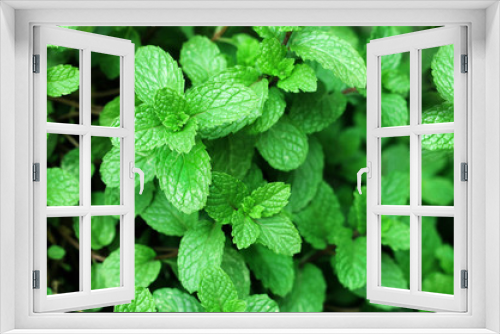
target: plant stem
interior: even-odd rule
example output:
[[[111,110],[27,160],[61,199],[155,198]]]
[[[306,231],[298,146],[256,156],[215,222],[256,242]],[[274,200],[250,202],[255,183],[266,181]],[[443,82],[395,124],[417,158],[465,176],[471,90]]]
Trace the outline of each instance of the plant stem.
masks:
[[[65,228],[59,228],[58,231],[60,235],[74,247],[79,250],[79,242],[75,239],[70,236]],[[107,258],[103,256],[94,251],[91,251],[91,258],[97,261],[102,262]]]
[[[229,26],[223,26],[219,31],[215,32],[211,39],[211,41],[215,41],[219,40],[220,37],[227,31],[228,27]]]
[[[323,250],[318,251],[312,255],[308,257],[303,258],[300,262],[300,264],[301,266],[305,264],[305,263],[312,262],[324,255],[328,255],[333,256],[335,255],[335,251],[336,245],[329,245],[328,247]]]
[[[79,144],[74,138],[69,135],[65,134],[63,134],[64,137],[77,148],[79,148]]]
[[[178,250],[176,250],[169,253],[160,255],[159,255],[155,257],[155,260],[160,260],[165,259],[174,258],[178,256]]]
[[[120,92],[120,88],[114,88],[116,89],[111,89],[106,91],[100,92],[94,92],[92,93],[92,97],[96,97],[96,98],[109,96],[114,95],[118,95]]]
[[[351,87],[353,88],[347,88],[342,91],[342,94],[347,95],[345,94],[356,93],[358,92],[356,87]]]
[[[287,32],[284,39],[282,44],[285,46],[286,46],[293,32],[294,31],[291,31]]]

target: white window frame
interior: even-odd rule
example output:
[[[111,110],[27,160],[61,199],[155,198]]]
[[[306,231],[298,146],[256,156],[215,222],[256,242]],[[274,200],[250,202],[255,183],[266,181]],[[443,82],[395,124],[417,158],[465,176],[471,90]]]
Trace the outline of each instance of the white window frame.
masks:
[[[33,217],[34,243],[33,269],[39,271],[39,289],[34,289],[34,312],[69,311],[127,303],[133,299],[135,294],[134,231],[135,204],[133,171],[135,146],[134,135],[134,51],[134,44],[127,40],[50,26],[34,26],[34,53],[39,55],[39,73],[33,74],[34,145],[33,150],[34,162],[39,164],[39,181],[33,184],[34,213]],[[47,122],[47,45],[55,45],[79,50],[80,96],[80,120],[78,124],[74,124]],[[77,217],[79,221],[79,291],[52,295],[47,295],[47,217]],[[74,135],[79,136],[79,187],[80,191],[79,206],[47,206],[47,142],[45,138],[48,133]],[[91,290],[91,216],[110,216],[119,214],[120,258],[120,287],[95,290]],[[120,65],[120,127],[91,126],[91,71],[90,67],[92,52],[111,55],[119,57]],[[120,139],[120,205],[91,205],[91,138],[95,137],[114,137]]]
[[[467,182],[461,180],[461,163],[467,163],[466,130],[467,100],[467,74],[461,71],[461,56],[467,54],[466,26],[453,26],[437,28],[370,41],[367,47],[367,160],[371,176],[367,180],[367,299],[374,303],[398,306],[410,305],[418,309],[463,312],[467,310],[467,290],[461,287],[461,270],[467,270],[467,220]],[[454,45],[454,123],[422,124],[421,59],[422,50],[447,45]],[[422,289],[422,274],[421,269],[422,259],[422,229],[424,229],[421,218],[426,216],[433,217],[452,217],[454,249],[454,295],[425,292]],[[454,206],[434,206],[422,205],[421,184],[422,167],[421,150],[421,135],[454,133]],[[381,253],[381,219],[383,215],[408,216],[410,224],[410,289],[398,289],[383,286],[381,280],[382,276]],[[381,75],[381,58],[386,55],[402,53],[408,51],[410,58],[410,111],[409,124],[404,126],[382,127]],[[409,156],[400,158],[409,160],[410,196],[410,205],[383,205],[381,197],[382,191],[381,186],[382,154],[381,143],[383,138],[393,138],[401,136],[408,137],[410,142]]]
[[[223,333],[246,332],[301,333],[346,333],[494,333],[500,331],[500,280],[500,228],[500,174],[497,169],[500,164],[499,110],[500,106],[500,13],[497,1],[435,1],[429,2],[407,1],[341,1],[321,2],[317,1],[215,2],[97,1],[7,1],[0,3],[0,68],[2,72],[0,79],[0,219],[0,293],[0,328],[2,332],[25,333],[49,332],[54,333],[75,333],[84,328],[86,333],[124,332],[199,333],[204,332]],[[87,25],[330,25],[439,25],[456,24],[467,25],[469,29],[469,97],[468,142],[470,158],[468,204],[469,235],[468,252],[469,283],[468,296],[469,307],[467,313],[445,313],[311,314],[127,314],[33,314],[31,282],[32,210],[31,158],[32,126],[31,81],[32,27],[37,24]]]

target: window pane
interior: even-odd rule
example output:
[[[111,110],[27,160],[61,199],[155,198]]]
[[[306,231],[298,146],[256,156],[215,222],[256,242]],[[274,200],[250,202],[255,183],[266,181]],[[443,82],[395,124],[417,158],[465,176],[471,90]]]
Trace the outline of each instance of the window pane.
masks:
[[[421,50],[422,78],[422,117],[421,124],[427,124],[453,122],[454,118],[453,106],[454,100],[454,45],[443,46]]]
[[[422,280],[422,291],[449,294],[454,294],[454,245],[453,241],[454,221],[452,217],[421,217],[421,246],[422,252],[421,256]]]
[[[381,121],[382,127],[404,126],[409,124],[409,100],[410,78],[409,52],[400,53],[381,56],[381,79],[382,83],[381,98]]]
[[[450,206],[454,206],[454,134],[434,134],[432,135],[422,135],[421,139],[422,153],[422,164],[421,168],[422,172],[422,183],[421,188],[423,205]]]
[[[80,136],[47,134],[47,206],[74,206],[80,204]]]
[[[92,68],[91,77],[92,89],[91,93],[92,107],[92,125],[108,126],[117,125],[118,123],[112,124],[116,121],[119,121],[120,111],[120,56],[109,55],[95,52],[91,52],[91,62]]]
[[[381,139],[382,149],[381,183],[381,205],[409,205],[410,183],[409,177],[410,173],[410,151],[409,136],[404,137],[384,138]]]
[[[80,94],[79,90],[80,80],[79,66],[80,56],[80,50],[52,45],[47,45],[47,121],[51,122],[77,124],[81,124],[79,109],[80,103]]]
[[[99,170],[99,172],[93,174],[91,187],[92,189],[92,194],[91,205],[120,205],[121,203],[120,197],[121,171],[121,154],[120,148],[121,142],[120,138],[101,138],[92,142],[91,154],[95,168]]]
[[[59,218],[47,218],[47,294],[49,295],[80,291],[80,281],[79,276],[80,270],[79,266],[80,260],[79,243],[78,238],[80,217],[61,217]]]
[[[91,259],[92,263],[91,268],[91,288],[94,290],[115,287],[120,287],[120,220],[114,216],[91,216],[91,246],[92,250]],[[109,257],[106,267],[103,267],[103,260]]]
[[[409,282],[405,271],[406,267],[399,265],[398,257],[409,257],[410,247],[410,216],[381,216],[381,252],[382,256],[381,261],[381,273],[382,279],[381,286],[394,288],[405,289],[409,289]],[[398,251],[398,256],[395,255]]]

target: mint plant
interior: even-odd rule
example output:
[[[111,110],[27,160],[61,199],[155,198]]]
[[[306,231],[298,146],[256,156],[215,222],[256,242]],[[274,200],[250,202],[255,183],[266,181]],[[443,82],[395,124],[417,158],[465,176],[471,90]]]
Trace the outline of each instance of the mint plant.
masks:
[[[114,306],[114,312],[312,312],[354,310],[363,311],[406,311],[366,302],[366,188],[360,196],[356,190],[356,172],[366,165],[366,44],[369,40],[415,31],[410,27],[255,27],[71,27],[75,29],[132,40],[135,44],[135,164],[145,172],[145,191],[136,197],[135,298],[130,304]],[[453,46],[447,46],[423,52],[422,123],[453,122]],[[78,52],[51,45],[48,49],[48,121],[78,123]],[[453,134],[422,136],[422,194],[425,205],[453,205]],[[47,205],[69,205],[79,204],[79,147],[72,137],[50,134],[47,139],[48,180]],[[453,275],[453,231],[442,224],[440,218],[426,217],[422,268],[425,291],[449,293]],[[78,262],[70,253],[78,244],[79,218],[52,218],[48,225],[49,293],[59,293],[78,280]],[[119,217],[92,218],[92,290],[120,286],[120,250]],[[110,56],[97,54],[92,63],[92,124],[98,126],[120,126],[119,63]],[[405,289],[409,288],[409,217],[382,217],[382,284]],[[120,203],[120,139],[92,137],[92,205],[115,205]],[[393,54],[382,62],[383,127],[408,124],[409,59]],[[409,164],[400,158],[409,155],[408,144],[402,139],[385,141],[382,148],[382,197],[395,205],[409,202]],[[111,311],[111,307],[85,311]],[[73,229],[63,228],[68,220]]]

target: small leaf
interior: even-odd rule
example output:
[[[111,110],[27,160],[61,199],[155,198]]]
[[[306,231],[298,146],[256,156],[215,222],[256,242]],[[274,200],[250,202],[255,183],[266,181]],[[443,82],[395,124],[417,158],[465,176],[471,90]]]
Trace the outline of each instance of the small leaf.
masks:
[[[65,65],[61,64],[47,68],[47,95],[53,97],[59,97],[73,93],[79,89],[80,78],[79,69],[70,65]]]
[[[289,171],[297,168],[304,162],[308,152],[308,145],[307,136],[294,125],[288,118],[282,117],[278,123],[277,123],[265,133],[261,134],[256,146],[260,153],[273,168],[284,171]]]
[[[447,45],[445,46],[441,46],[436,54],[435,54],[431,64],[432,74],[433,79],[437,89],[442,98],[452,103],[453,103],[454,99],[454,45]]]
[[[381,244],[389,246],[395,251],[402,250],[409,250],[410,244],[410,224],[408,216],[404,217],[390,216],[382,216],[382,227]],[[366,206],[365,211],[366,213]]]
[[[289,76],[294,68],[294,58],[285,58],[287,50],[285,46],[281,44],[277,38],[270,37],[272,38],[265,38],[262,42],[262,47],[260,55],[257,61],[260,70],[264,73],[272,76],[276,76],[283,79]]]
[[[449,205],[453,205],[454,195],[454,186],[453,179],[446,177],[428,177],[422,176],[422,200],[430,205],[444,206]]]
[[[339,38],[330,32],[320,31],[307,31],[303,30],[293,34],[290,47],[290,50],[295,52],[300,57],[304,60],[314,60],[321,64],[323,68],[332,70],[335,75],[348,85],[360,88],[366,87],[366,66],[364,61],[355,49],[347,42]]]
[[[245,177],[250,168],[254,154],[254,148],[255,142],[253,138],[239,134],[232,135],[208,142],[208,149],[211,159],[212,167],[213,171],[223,172],[241,180]]]
[[[284,113],[286,105],[284,95],[278,88],[274,87],[269,87],[268,98],[265,103],[263,108],[261,117],[257,118],[255,122],[248,126],[247,131],[251,134],[255,134],[264,132],[271,128],[281,117]]]
[[[409,113],[407,101],[400,95],[394,94],[383,93],[381,97],[382,121],[382,127],[403,126],[409,124]]]
[[[274,215],[280,212],[287,204],[289,198],[291,194],[290,185],[286,184],[282,182],[273,182],[265,185],[255,190],[251,194],[251,196],[254,201],[254,206],[261,206],[263,209],[262,213],[262,217],[269,217]]]
[[[158,312],[202,312],[204,311],[199,301],[194,297],[178,289],[174,288],[161,288],[154,291],[153,294],[154,301]]]
[[[53,260],[59,260],[63,259],[66,253],[65,249],[60,246],[56,245],[51,245],[47,250],[47,257]]]
[[[410,89],[410,80],[408,75],[403,73],[400,71],[394,69],[382,70],[382,83],[384,87],[392,93],[400,94],[406,96]]]
[[[111,126],[113,122],[116,118],[120,116],[120,96],[117,96],[112,100],[105,105],[103,109],[99,115],[99,125],[102,126]]]
[[[259,225],[250,217],[241,212],[242,211],[237,211],[233,213],[231,222],[233,227],[232,230],[233,241],[236,245],[238,249],[244,249],[255,243],[257,239],[261,233],[261,229]]]
[[[202,305],[205,308],[206,312],[232,312],[235,308],[234,301],[238,299],[237,292],[230,278],[222,269],[211,267],[204,270],[201,281],[200,288],[198,295]]]
[[[133,300],[128,304],[116,305],[114,308],[114,312],[132,312],[136,313],[145,312],[156,312],[155,305],[153,298],[148,288],[136,287],[135,296],[134,300]]]
[[[186,214],[180,211],[169,202],[162,191],[157,191],[152,203],[141,215],[148,225],[155,230],[166,235],[175,236],[183,236],[187,230],[196,226],[198,222],[198,213]]]
[[[189,120],[182,130],[175,132],[165,131],[165,140],[170,149],[179,153],[189,153],[192,147],[196,144],[197,124],[195,120]]]
[[[297,274],[294,283],[292,291],[281,301],[280,306],[282,312],[323,312],[323,304],[326,298],[326,282],[320,269],[308,262]]]
[[[166,87],[170,88],[179,94],[183,94],[184,90],[184,80],[182,72],[179,68],[177,63],[170,55],[159,47],[150,45],[138,48],[135,57],[135,91],[140,100],[151,105],[154,103],[154,97],[157,90]]]
[[[215,224],[205,223],[187,231],[181,240],[179,248],[178,264],[179,268],[179,279],[184,287],[191,293],[199,289],[202,274],[206,268],[217,267],[221,265],[224,248],[225,236],[221,229],[221,225]]]
[[[80,196],[79,185],[79,179],[72,174],[60,168],[47,168],[47,206],[69,206],[78,205]]]
[[[272,293],[282,297],[288,294],[292,290],[295,275],[292,257],[274,253],[274,252],[263,246],[257,244],[242,252],[242,253],[248,265],[256,278],[262,282],[263,286],[271,290]]]
[[[237,179],[227,174],[218,172],[212,172],[212,184],[210,187],[210,192],[207,201],[207,205],[205,209],[209,216],[221,224],[226,224],[230,223],[234,212],[240,207],[244,197],[249,193],[245,185]]]
[[[454,276],[445,274],[438,272],[434,272],[424,277],[422,284],[422,291],[429,292],[439,293],[453,295],[454,293]]]
[[[276,253],[291,256],[300,252],[302,241],[299,233],[290,219],[282,213],[273,217],[259,219],[257,220],[260,226],[261,231],[258,242],[266,246]]]
[[[249,86],[258,80],[260,73],[254,67],[237,65],[233,67],[226,69],[211,77],[208,81],[212,82],[227,83],[237,83],[242,84],[245,86]],[[259,47],[260,50],[260,44]]]
[[[381,285],[385,287],[389,287],[403,289],[408,289],[408,283],[404,276],[404,275],[400,267],[394,261],[389,255],[382,253],[381,269],[382,268],[381,272],[382,280]]]
[[[428,124],[441,123],[454,122],[454,112],[453,103],[445,102],[434,106],[429,109],[425,110],[422,114],[422,124]]]
[[[227,246],[225,249],[221,265],[221,269],[223,269],[228,275],[231,279],[238,293],[238,297],[242,299],[248,296],[250,292],[250,273],[242,255],[237,251],[231,247]]]
[[[245,312],[280,312],[279,307],[277,303],[266,294],[255,294],[257,295],[252,295],[244,299],[246,301],[247,305]]]
[[[246,34],[238,34],[231,37],[235,43],[237,48],[236,56],[238,65],[247,65],[251,66],[254,65],[261,52],[261,48],[260,44],[258,40]]]
[[[454,251],[453,247],[448,244],[443,244],[443,245],[437,248],[436,251],[436,256],[438,259],[441,267],[446,274],[448,274],[453,275],[454,271]]]
[[[366,282],[366,237],[359,237],[354,240],[346,240],[338,245],[336,249],[336,255],[332,259],[332,264],[339,280],[342,285],[351,290],[354,290],[365,286]]]
[[[154,110],[160,120],[167,129],[172,132],[180,131],[187,122],[190,117],[186,114],[187,110],[187,104],[183,95],[170,88],[163,88],[156,91],[154,98]]]
[[[155,167],[157,176],[159,180],[161,189],[163,190],[168,200],[178,209],[188,214],[192,213],[201,209],[205,206],[211,180],[210,165],[210,159],[202,142],[199,140],[189,153],[182,154],[172,151],[165,147],[157,149]]]
[[[361,234],[366,234],[366,225],[367,221],[366,214],[367,207],[366,196],[366,186],[362,186],[362,194],[360,195],[357,190],[354,191],[353,196],[354,198],[352,208],[354,216],[349,218],[351,225]]]
[[[225,69],[227,65],[225,59],[220,52],[216,44],[208,39],[207,37],[196,35],[183,44],[180,55],[180,63],[182,66],[183,70],[191,80],[194,86],[198,85],[206,81],[210,77]]]
[[[290,76],[282,80],[278,80],[277,86],[282,89],[286,92],[298,93],[300,89],[300,91],[305,92],[315,92],[317,88],[317,79],[316,75],[314,71],[311,67],[306,64],[300,64],[295,66]]]

